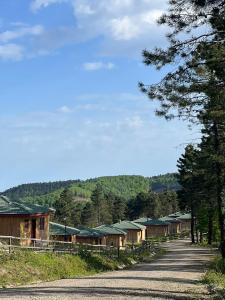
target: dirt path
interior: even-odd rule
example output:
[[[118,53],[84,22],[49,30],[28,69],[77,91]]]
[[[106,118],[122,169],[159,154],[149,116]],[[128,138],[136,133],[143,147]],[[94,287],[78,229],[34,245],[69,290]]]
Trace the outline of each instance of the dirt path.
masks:
[[[188,241],[167,242],[165,246],[169,252],[161,258],[150,264],[146,263],[139,264],[132,269],[119,271],[110,272],[80,279],[69,279],[62,280],[19,288],[7,289],[0,291],[0,300],[4,299],[27,300],[25,299],[38,300],[61,300],[84,299],[94,300],[99,299],[127,299],[131,300],[138,299],[165,299],[172,300],[209,299],[207,289],[198,282],[205,270],[206,264],[212,257],[211,250],[192,247],[190,247]]]

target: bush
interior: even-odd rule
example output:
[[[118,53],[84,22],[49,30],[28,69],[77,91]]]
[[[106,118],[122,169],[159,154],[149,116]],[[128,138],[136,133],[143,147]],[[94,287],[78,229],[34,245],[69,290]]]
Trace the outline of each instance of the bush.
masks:
[[[218,256],[215,259],[211,264],[208,271],[207,272],[204,276],[203,278],[203,282],[210,285],[220,288],[225,289],[225,259],[222,258]]]

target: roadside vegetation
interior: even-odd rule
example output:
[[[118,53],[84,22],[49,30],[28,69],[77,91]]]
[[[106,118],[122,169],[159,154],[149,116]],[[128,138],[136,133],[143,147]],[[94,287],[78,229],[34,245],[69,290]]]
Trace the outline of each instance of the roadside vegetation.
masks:
[[[1,252],[0,257],[0,287],[6,287],[45,281],[50,281],[60,279],[81,277],[91,275],[102,272],[116,270],[132,266],[134,264],[141,261],[147,261],[149,262],[163,254],[166,252],[157,246],[150,249],[143,249],[139,251],[131,253],[124,253],[121,250],[119,257],[116,255],[107,256],[103,254],[101,255],[97,253],[92,253],[82,249],[78,255],[68,254],[44,253],[37,253],[29,250],[17,251],[10,254],[9,253]]]
[[[213,261],[210,266],[208,271],[206,273],[203,278],[203,283],[208,284],[213,291],[222,299],[225,299],[225,258],[224,260],[221,256],[217,256]]]

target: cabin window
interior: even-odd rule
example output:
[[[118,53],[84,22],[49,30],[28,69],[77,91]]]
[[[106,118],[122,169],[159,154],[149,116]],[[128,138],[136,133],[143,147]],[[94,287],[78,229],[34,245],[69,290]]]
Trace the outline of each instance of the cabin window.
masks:
[[[29,228],[29,220],[27,218],[24,222],[24,227],[27,231]]]
[[[43,217],[41,218],[40,219],[40,230],[44,230],[45,226],[45,218]]]

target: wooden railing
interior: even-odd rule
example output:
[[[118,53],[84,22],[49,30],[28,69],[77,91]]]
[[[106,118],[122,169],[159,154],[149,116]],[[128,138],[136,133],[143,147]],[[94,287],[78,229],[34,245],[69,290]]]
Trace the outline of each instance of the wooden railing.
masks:
[[[82,244],[71,242],[52,240],[46,240],[26,238],[10,236],[0,236],[0,250],[6,251],[10,253],[17,250],[29,250],[37,252],[49,252],[69,254],[77,254],[87,252],[95,253],[113,258],[114,257],[118,257],[122,254],[137,254],[143,251],[147,250],[151,251],[154,246],[152,242],[145,241],[142,245],[134,245],[128,244],[124,247],[116,247],[104,245]]]

